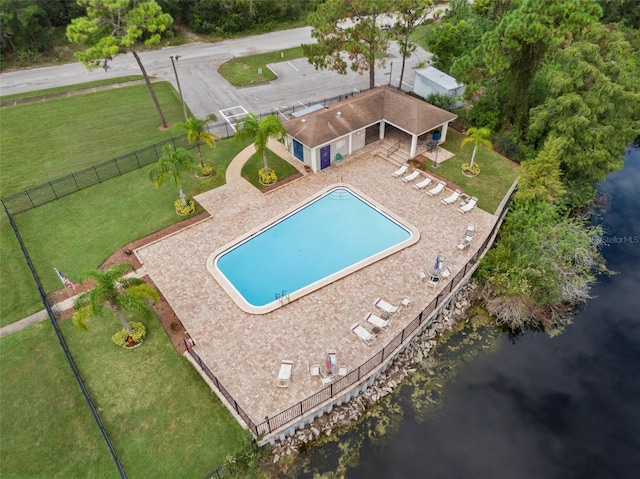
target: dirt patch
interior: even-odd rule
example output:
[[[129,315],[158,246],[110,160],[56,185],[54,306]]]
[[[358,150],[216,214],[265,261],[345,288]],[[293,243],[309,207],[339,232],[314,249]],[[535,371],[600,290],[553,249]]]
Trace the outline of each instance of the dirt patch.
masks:
[[[135,249],[183,229],[210,216],[206,211],[197,215],[167,227],[154,233],[125,245],[107,258],[100,267],[100,271],[106,269],[116,264],[126,262],[132,264],[139,269],[142,265],[133,253]],[[179,354],[183,354],[186,349],[185,341],[189,336],[186,330],[164,297],[160,292],[160,300],[153,308],[161,322],[165,331],[174,347]],[[68,298],[70,293],[64,289],[47,294],[50,304],[56,304]],[[92,287],[91,283],[78,284],[75,289],[70,291],[73,294],[78,294],[88,290]],[[59,321],[72,317],[74,309],[70,308],[56,315]],[[148,275],[141,278],[149,284],[155,287]]]

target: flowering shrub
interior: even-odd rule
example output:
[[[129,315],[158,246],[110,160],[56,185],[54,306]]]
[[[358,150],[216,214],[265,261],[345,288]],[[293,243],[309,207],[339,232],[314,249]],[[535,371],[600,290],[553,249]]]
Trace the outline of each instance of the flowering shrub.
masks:
[[[199,168],[198,172],[199,176],[203,177],[207,177],[212,175],[214,171],[213,167],[205,164],[205,165]]]
[[[181,200],[182,199],[178,199],[174,202],[174,206],[177,214],[182,215],[188,215],[194,212],[195,208],[195,202],[191,199],[186,202],[188,204],[184,205]]]
[[[461,168],[464,173],[468,173],[472,175],[476,176],[480,174],[480,167],[478,163],[476,162],[475,161],[471,167],[466,162],[461,165]]]
[[[146,327],[142,323],[138,322],[131,322],[130,325],[132,330],[129,336],[124,328],[123,328],[112,336],[112,342],[119,346],[124,347],[128,345],[133,345],[138,344],[143,341],[146,335]]]
[[[272,184],[276,182],[277,180],[277,176],[274,170],[269,168],[266,172],[264,168],[263,168],[258,171],[259,176],[259,180],[261,184],[266,185]]]

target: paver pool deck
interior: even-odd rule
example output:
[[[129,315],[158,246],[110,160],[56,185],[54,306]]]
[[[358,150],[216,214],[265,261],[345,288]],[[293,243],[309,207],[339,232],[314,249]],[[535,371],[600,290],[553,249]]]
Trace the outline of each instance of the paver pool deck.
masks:
[[[440,201],[449,191],[434,197],[391,175],[397,165],[368,151],[335,166],[302,177],[266,194],[259,191],[242,178],[198,196],[196,200],[210,213],[210,217],[179,232],[137,249],[136,254],[195,342],[195,350],[247,414],[258,424],[322,389],[320,381],[309,377],[307,365],[321,363],[328,350],[336,350],[339,363],[355,368],[369,359],[406,326],[449,282],[443,281],[436,291],[429,290],[425,283],[418,280],[418,272],[427,270],[439,253],[454,277],[486,238],[496,220],[493,215],[477,208],[466,214],[459,213],[456,205],[446,206]],[[340,183],[351,185],[420,231],[420,240],[415,244],[267,314],[253,315],[240,310],[207,269],[206,263],[211,253],[253,229],[270,222],[285,211],[331,185]],[[350,331],[352,324],[362,321],[366,313],[375,311],[373,300],[379,297],[397,305],[404,296],[413,298],[413,304],[396,315],[389,330],[380,334],[377,343],[368,347]],[[276,379],[282,359],[294,361],[292,381],[289,388],[276,388]],[[477,234],[470,248],[460,252],[457,248],[469,223],[477,223]]]

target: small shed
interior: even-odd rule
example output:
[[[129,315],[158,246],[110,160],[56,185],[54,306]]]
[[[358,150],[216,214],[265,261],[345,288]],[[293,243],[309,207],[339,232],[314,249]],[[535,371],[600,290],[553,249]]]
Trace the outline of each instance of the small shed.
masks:
[[[414,82],[413,91],[416,95],[426,99],[429,95],[434,94],[449,95],[456,99],[454,106],[456,108],[462,106],[462,96],[464,92],[465,86],[457,81],[456,79],[432,66],[417,70]]]

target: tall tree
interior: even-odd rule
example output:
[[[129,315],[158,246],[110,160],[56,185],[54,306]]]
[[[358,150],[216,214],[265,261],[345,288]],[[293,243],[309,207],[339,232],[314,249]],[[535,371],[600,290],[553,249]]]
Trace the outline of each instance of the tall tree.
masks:
[[[491,134],[490,130],[487,128],[480,128],[472,127],[467,130],[467,137],[462,140],[461,147],[463,147],[472,142],[474,146],[468,169],[472,169],[475,161],[475,157],[478,147],[483,147],[492,150],[492,144],[490,140]]]
[[[180,200],[185,207],[187,205],[186,196],[182,188],[182,171],[194,171],[194,167],[192,158],[186,150],[182,148],[174,150],[171,145],[166,145],[160,158],[156,164],[152,166],[149,172],[150,178],[158,188],[167,181],[178,190]]]
[[[623,167],[623,154],[627,146],[640,132],[640,61],[623,34],[612,27],[597,23],[588,27],[580,37],[555,53],[553,62],[548,65],[546,78],[549,95],[545,103],[531,111],[530,139],[538,143],[557,138],[562,170],[568,181],[580,183],[592,183]]]
[[[391,32],[398,42],[400,53],[402,57],[402,65],[398,90],[402,89],[406,60],[414,53],[417,47],[416,43],[411,40],[411,36],[417,26],[425,21],[432,10],[434,5],[434,0],[397,0],[393,3],[394,8],[392,11],[396,16],[396,20],[392,27]]]
[[[489,31],[483,36],[484,61],[491,76],[501,78],[504,93],[503,97],[504,112],[508,122],[514,124],[519,131],[525,131],[530,105],[531,86],[549,51],[554,51],[576,36],[587,26],[597,21],[602,12],[595,0],[555,0],[550,2],[535,0],[522,0],[518,7],[505,14],[496,28]]]
[[[216,121],[217,117],[215,115],[211,115],[204,119],[199,119],[192,117],[185,122],[177,123],[174,128],[186,131],[188,143],[196,146],[198,154],[200,166],[201,170],[205,166],[200,146],[206,145],[214,149],[216,141],[220,140],[220,137],[208,131],[207,128],[209,121]]]
[[[253,143],[257,153],[262,158],[264,173],[268,174],[270,170],[268,163],[266,152],[269,138],[273,138],[277,140],[281,139],[286,133],[278,116],[274,115],[267,115],[261,120],[254,114],[250,112],[241,122],[235,136],[238,141],[242,142],[249,138],[253,139]]]
[[[131,52],[140,68],[158,113],[163,129],[168,126],[147,73],[136,49],[137,44],[142,41],[147,46],[156,44],[161,40],[161,35],[174,22],[170,14],[165,14],[155,0],[150,0],[141,2],[136,0],[77,0],[78,5],[86,8],[86,15],[72,20],[71,24],[67,26],[67,38],[72,42],[88,45],[87,49],[74,55],[89,69],[100,67],[108,69],[108,64],[116,55]]]
[[[45,9],[35,1],[23,2],[12,0],[0,0],[0,54],[4,59],[8,54],[16,52],[29,53],[42,52],[51,46],[51,42],[53,30],[50,20]]]
[[[72,321],[77,328],[86,330],[88,321],[93,317],[99,316],[103,313],[105,304],[114,310],[127,334],[131,334],[131,327],[125,316],[124,311],[132,312],[146,320],[153,318],[153,310],[147,301],[152,300],[157,303],[159,299],[158,291],[139,278],[123,276],[129,272],[135,270],[135,266],[129,263],[121,263],[115,265],[103,272],[96,270],[89,270],[82,274],[83,279],[91,279],[95,281],[95,286],[90,290],[78,296],[74,303],[74,313]]]
[[[386,13],[390,10],[390,0],[330,0],[320,5],[316,12],[310,16],[309,21],[312,27],[312,37],[319,41],[315,44],[302,45],[303,50],[310,63],[316,67],[336,71],[342,74],[346,74],[348,64],[342,55],[342,51],[347,53],[351,69],[361,74],[369,71],[369,87],[373,88],[375,84],[375,66],[377,61],[384,67],[384,60],[388,47],[387,27],[382,27],[382,22]]]
[[[547,141],[537,157],[523,162],[520,172],[520,180],[518,184],[517,199],[529,201],[527,200],[545,201],[551,203],[556,203],[566,191],[562,183],[560,166],[561,158],[561,139],[554,138]]]

